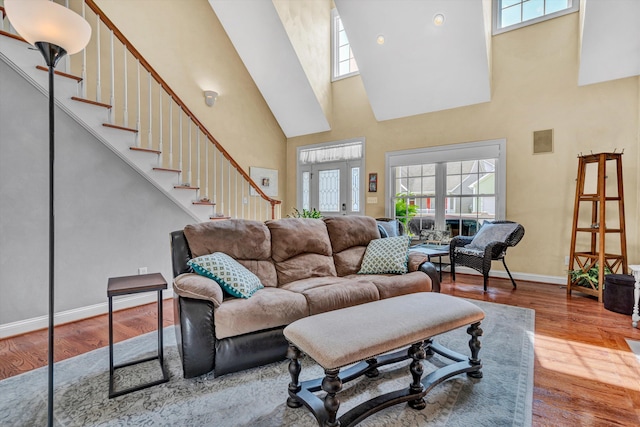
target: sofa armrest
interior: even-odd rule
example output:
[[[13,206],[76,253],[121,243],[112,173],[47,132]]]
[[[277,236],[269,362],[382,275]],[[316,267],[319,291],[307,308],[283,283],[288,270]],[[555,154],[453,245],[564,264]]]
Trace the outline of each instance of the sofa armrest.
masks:
[[[428,261],[428,257],[424,254],[417,252],[409,252],[408,259],[408,271],[411,272],[417,271],[421,271],[429,276],[432,282],[432,292],[440,292],[440,284],[439,275],[434,264]]]
[[[213,303],[209,300],[186,298],[174,293],[174,327],[176,335],[176,341],[181,357],[184,378],[191,378],[205,374],[215,369],[216,344]]]
[[[440,283],[439,274],[434,264],[428,261],[420,264],[419,270],[423,272],[429,276],[431,280],[432,284],[432,292],[440,292]]]
[[[175,278],[173,284],[173,289],[180,297],[211,301],[215,308],[219,307],[222,304],[224,296],[223,291],[219,284],[213,280],[203,276],[193,273],[184,273]]]

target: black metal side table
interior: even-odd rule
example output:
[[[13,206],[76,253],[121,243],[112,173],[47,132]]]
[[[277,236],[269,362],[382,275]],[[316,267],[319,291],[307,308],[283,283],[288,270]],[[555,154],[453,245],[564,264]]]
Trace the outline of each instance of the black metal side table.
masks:
[[[168,372],[164,364],[163,349],[163,318],[162,314],[163,310],[162,291],[167,289],[167,283],[162,274],[158,273],[149,274],[109,278],[107,292],[108,299],[109,319],[109,399],[156,385],[164,383],[169,381],[169,377]],[[113,306],[112,297],[144,292],[157,291],[158,298],[157,302],[158,308],[158,348],[157,355],[134,361],[121,364],[114,366],[113,349]],[[138,385],[121,390],[114,391],[114,373],[116,369],[130,366],[158,359],[163,375],[162,379]]]

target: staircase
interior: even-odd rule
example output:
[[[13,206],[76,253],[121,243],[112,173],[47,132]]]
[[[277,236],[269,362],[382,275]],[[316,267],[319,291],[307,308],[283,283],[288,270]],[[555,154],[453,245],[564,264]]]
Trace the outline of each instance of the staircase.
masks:
[[[56,69],[55,85],[56,105],[64,111],[197,221],[232,218],[263,220],[281,218],[280,201],[268,197],[261,189],[227,152],[156,72],[97,6],[92,0],[85,0],[74,11],[85,17],[92,27],[92,38],[84,52],[62,59]],[[0,58],[42,92],[48,94],[47,68],[42,66],[42,56],[14,32],[6,16],[0,0]]]

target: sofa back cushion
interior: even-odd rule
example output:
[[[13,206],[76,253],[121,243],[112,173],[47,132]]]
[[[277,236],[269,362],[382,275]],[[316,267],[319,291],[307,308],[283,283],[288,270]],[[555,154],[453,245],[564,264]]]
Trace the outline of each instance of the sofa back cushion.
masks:
[[[193,258],[218,252],[222,252],[232,257],[258,277],[264,286],[277,286],[277,274],[271,258],[271,236],[269,230],[264,223],[257,221],[237,219],[226,219],[188,225],[183,229]]]
[[[326,225],[322,220],[306,218],[282,218],[284,219],[266,221],[266,225],[271,233],[271,255],[274,262],[278,278],[278,283],[282,285],[297,280],[313,277],[336,276],[336,272],[332,256],[332,251]]]
[[[352,274],[356,274],[359,270],[367,246],[371,240],[380,238],[380,233],[375,219],[370,217],[362,216],[338,216],[334,217],[329,217],[324,219],[328,232],[332,247],[336,271],[338,276],[344,276]]]

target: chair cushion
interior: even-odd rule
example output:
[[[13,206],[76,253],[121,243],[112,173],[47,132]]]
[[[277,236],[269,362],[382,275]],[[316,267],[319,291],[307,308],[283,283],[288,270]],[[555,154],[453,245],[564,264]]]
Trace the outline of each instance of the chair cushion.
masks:
[[[471,249],[483,251],[487,245],[493,242],[503,242],[508,238],[510,234],[514,232],[519,225],[516,223],[503,223],[497,224],[486,222],[482,226],[473,239],[467,247]]]
[[[382,274],[389,273],[402,274],[407,273],[408,269],[407,265],[408,261],[408,252],[410,241],[410,236],[401,236],[377,239],[371,240],[366,249],[360,270],[357,274]]]
[[[399,231],[400,227],[398,219],[394,219],[389,221],[377,221],[378,227],[380,231],[381,237],[395,237],[400,235]]]
[[[259,278],[228,255],[220,252],[217,252],[212,254],[199,257],[189,260],[187,264],[198,274],[214,280],[227,292],[233,296],[241,298],[249,298],[258,290],[263,288]]]

